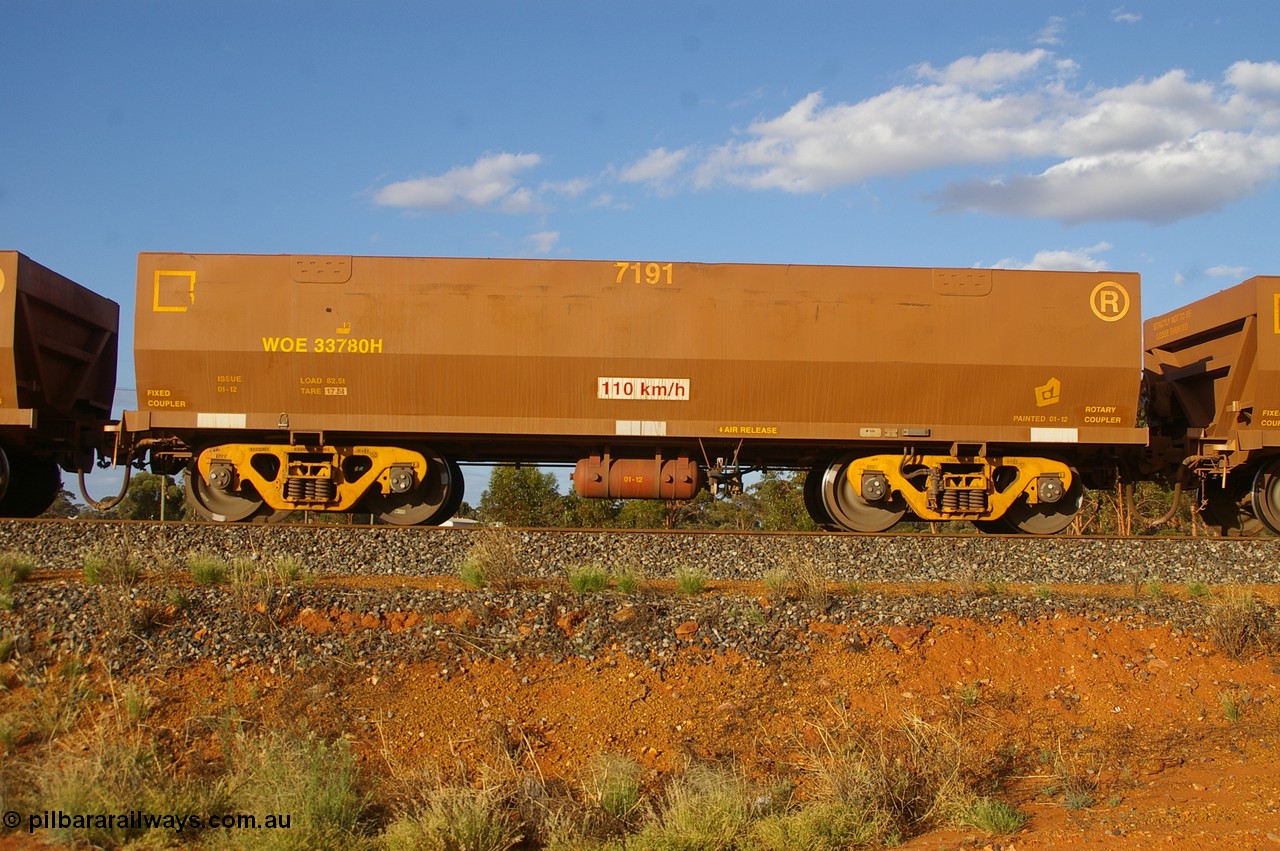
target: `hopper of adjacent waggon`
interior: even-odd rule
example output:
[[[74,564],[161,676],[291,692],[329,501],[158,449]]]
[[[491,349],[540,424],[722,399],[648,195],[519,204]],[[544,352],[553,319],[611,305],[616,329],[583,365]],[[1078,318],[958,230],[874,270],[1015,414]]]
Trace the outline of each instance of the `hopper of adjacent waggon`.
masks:
[[[55,497],[59,486],[58,465],[70,470],[88,470],[104,438],[104,428],[110,417],[115,384],[119,309],[116,304],[15,251],[0,251],[0,449],[0,516],[40,514]]]
[[[1152,467],[1197,472],[1200,501],[1206,521],[1225,534],[1256,530],[1259,522],[1280,534],[1280,406],[1280,277],[1260,276],[1145,322],[1145,367],[1150,418],[1153,424]]]

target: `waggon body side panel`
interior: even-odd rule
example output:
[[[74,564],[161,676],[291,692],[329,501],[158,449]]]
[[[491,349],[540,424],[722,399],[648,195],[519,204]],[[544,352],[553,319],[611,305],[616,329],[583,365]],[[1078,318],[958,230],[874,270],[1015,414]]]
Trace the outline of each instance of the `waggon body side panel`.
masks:
[[[357,257],[142,254],[139,259],[135,356],[139,399],[128,427],[178,431],[202,428],[255,433],[289,431],[416,434],[453,438],[500,436],[530,447],[573,436],[621,444],[696,443],[698,439],[787,443],[940,441],[1110,445],[1144,443],[1146,430],[1136,427],[1140,339],[1139,281],[1135,274],[638,262]]]

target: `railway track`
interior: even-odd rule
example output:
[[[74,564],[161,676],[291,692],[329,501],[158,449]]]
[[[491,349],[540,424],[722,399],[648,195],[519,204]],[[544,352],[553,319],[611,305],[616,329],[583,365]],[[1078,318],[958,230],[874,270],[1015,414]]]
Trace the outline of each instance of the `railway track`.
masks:
[[[32,555],[43,570],[80,570],[87,553],[108,548],[123,549],[150,565],[181,566],[192,552],[223,558],[274,559],[290,556],[309,572],[325,576],[454,577],[469,551],[485,537],[501,541],[515,556],[522,578],[561,579],[572,570],[592,565],[654,579],[669,578],[679,569],[695,569],[713,581],[762,581],[771,571],[801,563],[813,567],[830,582],[938,582],[968,580],[1034,584],[1129,584],[1146,582],[1267,585],[1280,583],[1280,539],[1062,537],[930,535],[857,535],[801,533],[678,532],[611,530],[403,528],[383,526],[269,525],[92,521],[0,520],[0,548]]]

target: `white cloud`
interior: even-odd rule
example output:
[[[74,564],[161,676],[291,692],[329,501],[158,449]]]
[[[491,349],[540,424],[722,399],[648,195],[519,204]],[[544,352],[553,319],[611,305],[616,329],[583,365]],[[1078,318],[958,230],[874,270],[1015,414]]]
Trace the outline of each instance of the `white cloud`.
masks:
[[[663,146],[649,151],[644,157],[621,170],[618,175],[619,181],[631,183],[662,183],[674,177],[681,165],[689,155],[689,149],[669,151]]]
[[[954,61],[940,70],[926,63],[913,69],[923,82],[898,87],[855,103],[826,104],[821,92],[812,92],[779,116],[751,123],[741,138],[716,147],[693,166],[695,185],[703,188],[724,184],[797,193],[820,192],[867,180],[944,168],[978,168],[1006,163],[1012,174],[959,180],[935,193],[942,208],[1052,218],[1067,222],[1125,219],[1165,223],[1213,210],[1258,189],[1280,176],[1280,62],[1237,62],[1226,71],[1221,82],[1196,81],[1177,68],[1155,78],[1102,89],[1072,85],[1077,66],[1041,48],[1024,52],[998,51]],[[662,160],[657,150],[640,162],[655,170]]]
[[[1121,23],[1139,23],[1142,19],[1141,14],[1127,11],[1124,7],[1118,7],[1112,11],[1112,20]]]
[[[517,175],[541,163],[539,154],[518,154],[502,153],[480,157],[473,165],[456,167],[438,176],[423,177],[389,184],[376,192],[373,200],[379,205],[406,208],[434,210],[453,210],[487,208],[499,204],[509,212],[527,212],[535,207],[530,190],[518,186]]]
[[[1212,277],[1222,277],[1229,278],[1233,280],[1244,280],[1248,272],[1248,267],[1242,266],[1216,265],[1205,270],[1206,275]]]
[[[1050,55],[1047,50],[1038,49],[1025,53],[1006,51],[991,51],[979,57],[963,57],[953,62],[940,72],[927,62],[919,65],[914,69],[921,78],[941,83],[983,89],[993,88],[1007,83],[1030,72]]]
[[[545,255],[550,253],[559,241],[560,237],[560,232],[556,231],[543,231],[529,235],[526,239],[532,246],[536,253]]]
[[[1205,132],[1185,141],[1162,144],[1149,149],[1118,151],[1104,155],[1076,157],[1053,166],[1036,175],[1023,175],[1007,180],[973,181],[952,185],[936,195],[945,211],[968,210],[1048,218],[1074,224],[1089,221],[1133,219],[1162,225],[1220,208],[1274,180],[1280,164],[1280,137],[1258,140],[1242,133]]]
[[[527,187],[520,187],[501,198],[499,208],[504,212],[512,214],[521,214],[541,211],[542,207],[532,190]]]
[[[631,205],[625,202],[619,201],[615,195],[611,193],[605,192],[596,196],[591,202],[589,206],[596,209],[632,210]]]
[[[581,197],[592,185],[592,181],[584,178],[576,178],[558,182],[549,182],[542,184],[541,191],[557,194],[572,198]]]
[[[1036,253],[1030,263],[1024,263],[1013,258],[1005,258],[993,264],[993,268],[1004,269],[1083,271],[1102,271],[1108,268],[1107,263],[1093,255],[1112,249],[1111,245],[1105,241],[1089,247],[1074,249],[1062,249],[1042,250]]]
[[[1045,27],[1037,34],[1036,43],[1045,44],[1056,45],[1061,43],[1061,35],[1065,28],[1065,19],[1059,16],[1055,16],[1050,18]]]

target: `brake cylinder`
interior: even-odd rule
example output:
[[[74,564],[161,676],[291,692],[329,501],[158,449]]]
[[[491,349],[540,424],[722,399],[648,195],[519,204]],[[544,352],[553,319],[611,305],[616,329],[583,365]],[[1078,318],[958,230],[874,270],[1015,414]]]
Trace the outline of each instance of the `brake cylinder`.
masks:
[[[689,458],[664,459],[660,456],[652,458],[615,458],[594,455],[578,461],[573,476],[575,490],[582,498],[643,499],[691,499],[703,486],[702,469]]]

